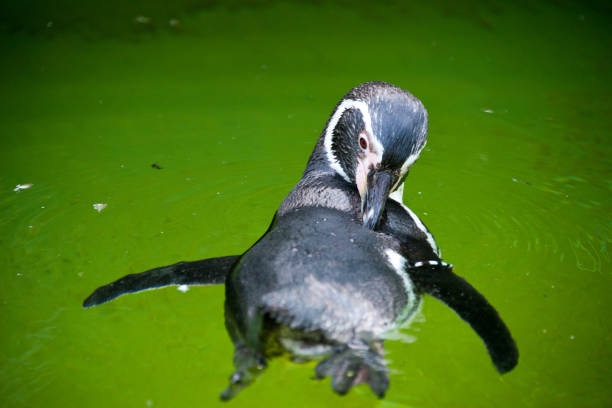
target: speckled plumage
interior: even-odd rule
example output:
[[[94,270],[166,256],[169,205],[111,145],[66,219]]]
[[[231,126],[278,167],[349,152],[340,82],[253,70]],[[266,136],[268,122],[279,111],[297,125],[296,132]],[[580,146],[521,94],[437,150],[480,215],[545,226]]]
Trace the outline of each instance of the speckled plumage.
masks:
[[[236,370],[221,398],[227,400],[253,381],[265,368],[267,359],[286,353],[296,362],[321,358],[316,370],[317,378],[331,377],[332,388],[342,395],[359,383],[368,383],[375,394],[382,397],[389,386],[388,370],[384,361],[383,341],[388,333],[409,319],[419,307],[423,294],[429,294],[443,301],[469,323],[482,338],[498,370],[505,373],[517,364],[518,352],[509,331],[492,306],[467,282],[453,273],[452,266],[442,261],[432,236],[415,214],[389,196],[391,190],[400,189],[409,169],[425,145],[427,136],[427,113],[421,102],[406,91],[384,82],[369,82],[355,87],[345,95],[333,110],[314,148],[301,179],[282,202],[265,234],[242,255],[172,265],[125,277],[96,290],[83,304],[87,307],[108,301],[122,294],[170,284],[217,284],[225,277],[226,296],[225,307],[226,327],[235,346],[234,363]]]

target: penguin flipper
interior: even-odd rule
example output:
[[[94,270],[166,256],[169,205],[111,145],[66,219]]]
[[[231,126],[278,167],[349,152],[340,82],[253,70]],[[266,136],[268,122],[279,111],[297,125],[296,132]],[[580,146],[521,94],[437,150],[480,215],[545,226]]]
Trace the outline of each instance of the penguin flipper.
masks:
[[[183,262],[156,268],[140,273],[127,275],[113,282],[98,288],[83,302],[83,307],[87,308],[107,302],[125,294],[138,292],[151,289],[174,285],[204,285],[223,284],[227,274],[240,256],[233,255],[222,257],[212,258],[190,262]]]
[[[496,310],[489,303],[477,290],[461,277],[453,273],[451,266],[439,265],[435,266],[426,264],[419,267],[408,268],[408,271],[412,280],[419,289],[443,302],[457,313],[463,320],[467,322],[482,339],[497,370],[502,374],[511,370],[517,365],[519,355],[517,346],[508,329]]]

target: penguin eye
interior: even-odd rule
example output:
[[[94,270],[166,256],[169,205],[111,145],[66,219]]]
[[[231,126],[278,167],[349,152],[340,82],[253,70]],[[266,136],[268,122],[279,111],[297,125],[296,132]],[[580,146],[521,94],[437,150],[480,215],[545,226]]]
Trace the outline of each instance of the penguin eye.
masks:
[[[368,143],[365,137],[361,136],[359,139],[359,143],[361,148],[365,150],[368,146]]]

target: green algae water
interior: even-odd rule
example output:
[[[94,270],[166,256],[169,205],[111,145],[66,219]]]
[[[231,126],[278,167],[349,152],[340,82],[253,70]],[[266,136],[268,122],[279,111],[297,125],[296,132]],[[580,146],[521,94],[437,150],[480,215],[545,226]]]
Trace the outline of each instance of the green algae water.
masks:
[[[609,8],[575,3],[510,4],[499,2],[419,6],[397,2],[369,6],[365,3],[233,3],[229,6],[187,7],[177,16],[159,4],[151,16],[134,5],[118,14],[93,8],[85,15],[82,6],[58,10],[14,6],[2,21],[0,83],[0,407],[222,407],[217,397],[231,375],[233,347],[223,325],[223,287],[194,287],[185,293],[169,288],[125,296],[93,309],[81,309],[81,302],[95,288],[124,275],[175,262],[242,253],[265,231],[277,206],[299,178],[317,138],[337,100],[354,85],[371,80],[389,81],[415,94],[429,110],[429,142],[407,179],[404,200],[434,233],[444,257],[496,307],[515,337],[520,351],[519,365],[504,377],[497,374],[479,337],[448,308],[427,296],[419,319],[405,332],[404,341],[387,341],[391,386],[382,401],[361,385],[342,398],[331,391],[329,380],[313,381],[314,364],[295,365],[285,360],[272,360],[265,374],[228,404],[238,407],[611,407],[610,243],[612,42]],[[32,184],[31,188],[13,192],[16,184]],[[107,204],[101,212],[93,204]]]

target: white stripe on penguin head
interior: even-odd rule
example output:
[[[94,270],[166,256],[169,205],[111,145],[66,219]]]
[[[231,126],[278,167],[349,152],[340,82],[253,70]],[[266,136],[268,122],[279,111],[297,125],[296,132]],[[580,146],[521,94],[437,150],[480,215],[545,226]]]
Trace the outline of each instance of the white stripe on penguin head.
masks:
[[[324,143],[325,149],[330,166],[349,183],[351,182],[335,155],[332,148],[333,136],[334,131],[340,119],[346,110],[351,109],[356,109],[360,111],[365,125],[365,129],[370,137],[370,141],[373,145],[373,149],[378,157],[380,163],[384,151],[383,147],[374,133],[372,127],[372,121],[367,104],[362,101],[347,99],[342,102],[333,114],[325,130]]]

